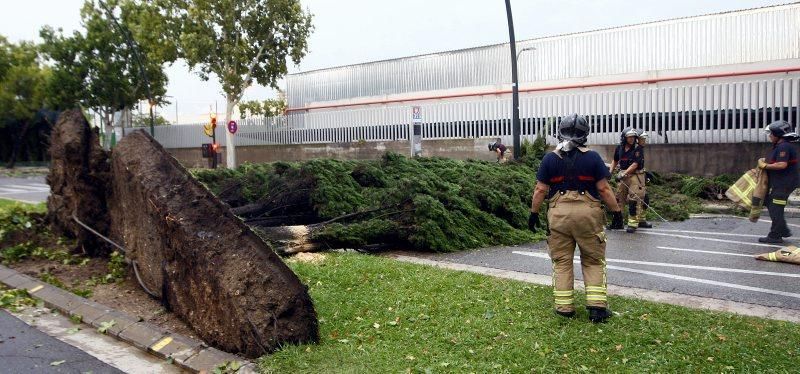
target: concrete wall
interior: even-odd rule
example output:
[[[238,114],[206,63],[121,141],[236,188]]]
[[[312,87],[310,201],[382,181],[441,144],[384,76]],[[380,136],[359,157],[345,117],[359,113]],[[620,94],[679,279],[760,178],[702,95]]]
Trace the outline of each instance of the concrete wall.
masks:
[[[674,172],[686,174],[705,176],[713,176],[725,173],[739,175],[755,166],[757,158],[766,157],[772,146],[767,143],[729,143],[725,144],[656,144],[647,146],[645,156],[646,169],[658,172]],[[597,150],[609,163],[613,158],[614,146],[596,146],[591,148]]]
[[[389,151],[406,155],[410,154],[408,141],[389,141],[383,142],[312,144],[304,145],[248,146],[237,147],[237,163],[249,162],[253,163],[283,161],[301,161],[319,158],[354,159],[376,159],[381,157],[385,152]],[[496,160],[496,156],[488,150],[487,144],[493,142],[495,138],[480,139],[436,140],[424,140],[422,144],[422,156],[429,157],[436,156],[460,159],[480,159],[492,161]],[[167,149],[171,154],[186,167],[195,168],[208,166],[208,160],[201,157],[201,149],[193,148]],[[224,164],[226,150],[223,146],[222,160]],[[508,154],[512,153],[509,148]]]
[[[712,176],[724,173],[738,175],[755,166],[756,160],[761,157],[765,157],[772,146],[765,143],[731,143],[727,144],[660,144],[648,145],[646,153],[646,165],[649,170],[660,172],[675,172],[694,175]],[[405,155],[409,154],[409,146],[407,141],[390,141],[388,142],[339,143],[304,145],[259,146],[237,147],[237,159],[238,163],[249,162],[301,161],[317,158],[357,159],[378,159],[387,151],[397,152]],[[423,140],[422,155],[427,157],[436,156],[460,159],[477,159],[491,161],[495,160],[494,153],[488,151],[487,146],[493,139]],[[208,160],[201,158],[200,147],[188,149],[169,149],[169,152],[187,167],[208,167]],[[599,152],[607,162],[611,163],[615,146],[600,145],[590,147]],[[511,149],[507,150],[510,158]],[[221,157],[224,163],[225,155]]]

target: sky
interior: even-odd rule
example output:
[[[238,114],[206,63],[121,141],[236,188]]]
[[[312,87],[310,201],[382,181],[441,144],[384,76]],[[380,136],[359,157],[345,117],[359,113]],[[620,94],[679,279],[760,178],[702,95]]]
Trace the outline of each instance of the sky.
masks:
[[[309,41],[310,51],[298,67],[290,63],[289,73],[400,57],[507,42],[508,31],[504,0],[300,0],[304,7],[313,14],[314,31]],[[550,0],[512,0],[516,38],[520,40],[683,17],[787,3],[791,0],[654,0]],[[4,10],[0,33],[12,41],[39,40],[38,33],[41,26],[48,25],[70,32],[81,27],[79,11],[84,0],[0,0]],[[172,104],[158,110],[167,120],[182,123],[201,121],[217,105],[220,113],[224,113],[225,102],[220,86],[214,79],[204,82],[179,61],[166,69],[170,80],[167,93]],[[243,100],[274,98],[275,91],[254,85],[245,92]]]

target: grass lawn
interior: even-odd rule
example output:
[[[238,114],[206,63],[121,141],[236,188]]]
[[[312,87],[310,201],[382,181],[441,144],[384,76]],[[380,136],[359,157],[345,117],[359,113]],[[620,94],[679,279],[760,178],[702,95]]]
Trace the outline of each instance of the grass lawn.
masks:
[[[800,361],[800,325],[790,323],[694,310],[680,307],[612,296],[609,303],[616,314],[607,324],[594,325],[588,322],[585,309],[579,309],[579,318],[571,320],[555,317],[551,309],[551,288],[473,274],[398,262],[390,259],[356,254],[327,254],[321,263],[289,261],[291,267],[309,287],[320,320],[321,341],[319,345],[288,346],[279,352],[261,358],[259,364],[262,372],[273,373],[373,372],[378,373],[416,372],[573,372],[577,371],[628,372],[656,371],[661,372],[793,372]]]
[[[27,207],[34,207],[33,211],[37,212],[42,213],[46,212],[46,203],[42,203],[34,204],[25,203],[13,200],[0,198],[0,210],[5,210],[13,206],[17,205],[21,205]]]

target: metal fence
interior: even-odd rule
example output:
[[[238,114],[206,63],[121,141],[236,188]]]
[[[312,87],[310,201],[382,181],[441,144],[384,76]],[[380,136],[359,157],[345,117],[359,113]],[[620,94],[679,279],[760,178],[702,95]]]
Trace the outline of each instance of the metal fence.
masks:
[[[714,81],[673,83],[669,86],[649,85],[611,90],[577,90],[560,92],[537,92],[520,95],[521,134],[525,137],[545,136],[552,145],[555,141],[554,136],[560,117],[574,112],[586,115],[594,129],[589,141],[593,144],[615,144],[621,130],[629,126],[643,129],[650,133],[652,143],[726,143],[766,141],[761,129],[772,120],[783,119],[796,125],[800,123],[800,72],[776,77],[727,82]],[[234,144],[241,146],[295,144],[334,143],[407,140],[411,121],[411,103],[358,108],[295,113],[279,117],[241,120]],[[498,137],[510,138],[512,134],[510,97],[493,97],[453,102],[419,102],[423,116],[422,139],[464,139]],[[192,148],[210,140],[202,132],[202,124],[157,126],[155,136],[166,148]],[[217,141],[224,142],[224,125],[216,129]]]
[[[516,50],[535,48],[519,57],[519,76],[521,82],[557,80],[586,77],[740,64],[767,61],[776,61],[800,58],[800,3],[670,20],[630,26],[521,41]],[[314,104],[364,97],[382,97],[406,93],[446,90],[457,88],[494,86],[509,83],[509,44],[501,44],[306,72],[287,76],[287,100],[290,108],[301,108]]]

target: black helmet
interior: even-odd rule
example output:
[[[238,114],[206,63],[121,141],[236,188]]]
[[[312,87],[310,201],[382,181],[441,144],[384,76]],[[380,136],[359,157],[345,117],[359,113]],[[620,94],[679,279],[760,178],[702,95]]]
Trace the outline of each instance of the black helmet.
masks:
[[[790,140],[796,139],[799,137],[797,133],[795,133],[792,125],[786,121],[782,120],[777,120],[769,124],[764,130],[766,133],[770,133],[774,136],[780,138],[786,138]]]
[[[635,129],[631,127],[627,127],[622,130],[622,131],[620,135],[620,144],[625,144],[626,142],[626,138],[630,136],[635,136],[638,140],[639,134],[639,132]]]
[[[558,141],[571,141],[577,144],[582,145],[586,143],[590,130],[586,117],[576,114],[575,114],[564,117],[561,121],[558,127]]]

